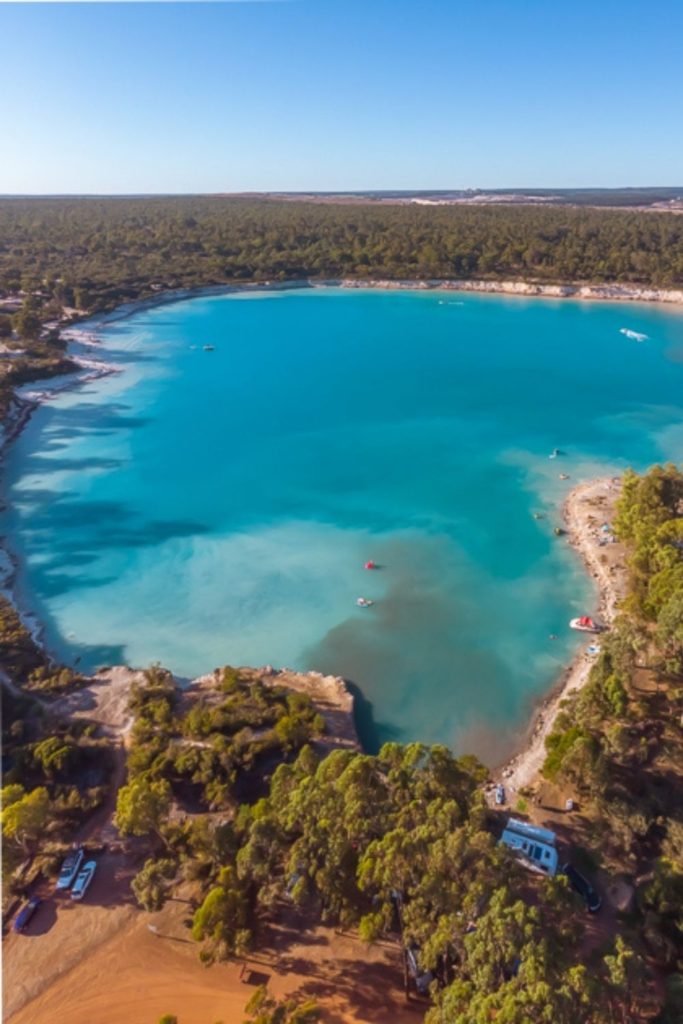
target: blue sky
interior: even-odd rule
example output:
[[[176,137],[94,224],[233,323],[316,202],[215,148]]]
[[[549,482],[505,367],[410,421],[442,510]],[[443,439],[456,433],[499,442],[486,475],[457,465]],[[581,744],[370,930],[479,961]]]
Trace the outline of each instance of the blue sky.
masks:
[[[89,192],[207,192],[244,190],[560,186],[683,185],[683,4],[677,0],[578,0],[572,3],[556,0],[267,0],[225,3],[0,3],[0,107],[0,193]]]

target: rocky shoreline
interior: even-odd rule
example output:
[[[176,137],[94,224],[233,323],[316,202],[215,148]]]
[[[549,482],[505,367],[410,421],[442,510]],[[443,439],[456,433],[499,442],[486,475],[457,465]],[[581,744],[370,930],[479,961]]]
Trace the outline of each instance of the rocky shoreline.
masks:
[[[407,280],[403,281],[381,280],[350,280],[322,282],[323,285],[333,285],[353,289],[371,288],[393,290],[438,290],[513,295],[525,297],[541,297],[557,299],[576,299],[586,301],[612,301],[683,304],[683,289],[659,289],[646,286],[610,284],[547,284],[519,281],[497,281],[458,279],[448,280]]]

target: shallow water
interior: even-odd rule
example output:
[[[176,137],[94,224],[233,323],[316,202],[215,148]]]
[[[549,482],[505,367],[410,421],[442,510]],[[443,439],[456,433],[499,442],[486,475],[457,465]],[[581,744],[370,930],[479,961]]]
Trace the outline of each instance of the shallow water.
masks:
[[[59,656],[88,668],[120,661],[143,665],[158,659],[180,675],[198,674],[220,664],[270,664],[338,673],[355,681],[363,695],[359,724],[370,746],[386,739],[440,741],[494,760],[508,752],[533,703],[550,685],[577,645],[566,621],[591,606],[594,596],[573,553],[552,534],[563,494],[579,478],[682,456],[683,315],[657,307],[441,294],[321,289],[197,298],[133,313],[102,328],[103,355],[123,371],[65,393],[40,408],[9,453],[3,486],[8,506],[1,525],[20,561],[20,599],[44,621],[47,644]],[[640,345],[618,333],[625,326],[650,336]],[[377,600],[369,610],[355,607],[359,594]],[[362,570],[368,557],[382,565],[376,573]],[[565,454],[547,459],[555,445]]]

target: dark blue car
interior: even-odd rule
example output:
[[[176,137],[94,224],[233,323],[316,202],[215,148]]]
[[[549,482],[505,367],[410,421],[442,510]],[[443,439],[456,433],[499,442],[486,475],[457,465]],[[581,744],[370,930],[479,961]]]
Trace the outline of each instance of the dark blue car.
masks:
[[[16,932],[22,932],[29,922],[42,901],[39,897],[32,897],[24,907],[19,912],[14,922],[13,929]]]
[[[563,873],[567,876],[572,887],[585,901],[587,908],[590,913],[597,913],[600,909],[603,901],[593,886],[571,863],[566,863],[562,869]]]

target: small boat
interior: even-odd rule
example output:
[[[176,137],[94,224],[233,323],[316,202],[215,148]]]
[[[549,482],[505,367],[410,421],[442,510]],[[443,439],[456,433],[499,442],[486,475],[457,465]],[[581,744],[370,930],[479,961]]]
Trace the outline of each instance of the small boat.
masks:
[[[61,868],[56,885],[56,890],[62,890],[69,889],[77,877],[82,862],[84,858],[84,851],[82,847],[78,847],[69,854],[64,861]]]
[[[569,479],[569,475],[565,473],[560,473],[559,475],[559,479],[564,481]]]
[[[377,564],[374,561],[370,560],[364,564],[364,569],[369,570],[374,570],[378,568]]]
[[[532,517],[536,520],[541,520],[546,518],[545,514],[540,512],[534,512]]]
[[[579,631],[591,633],[599,633],[603,631],[604,627],[598,624],[589,616],[580,616],[569,621],[570,628]]]
[[[215,346],[209,344],[205,344],[204,346],[203,344],[203,351],[207,352],[215,350]]]
[[[619,332],[628,338],[637,342],[642,342],[648,340],[648,336],[645,334],[637,332],[627,328],[622,328]]]
[[[559,449],[558,448],[554,448],[552,452],[548,457],[550,458],[548,459],[554,459],[558,457],[561,453]]]
[[[97,865],[95,861],[89,861],[82,867],[77,876],[70,894],[72,900],[79,901],[83,899],[94,877]]]
[[[600,644],[590,644],[587,649],[586,654],[592,657],[596,656],[600,653],[601,649]]]
[[[364,597],[360,597],[356,599],[356,603],[359,607],[363,607],[363,608],[372,606],[375,602],[372,600]]]

